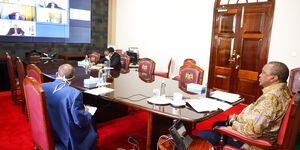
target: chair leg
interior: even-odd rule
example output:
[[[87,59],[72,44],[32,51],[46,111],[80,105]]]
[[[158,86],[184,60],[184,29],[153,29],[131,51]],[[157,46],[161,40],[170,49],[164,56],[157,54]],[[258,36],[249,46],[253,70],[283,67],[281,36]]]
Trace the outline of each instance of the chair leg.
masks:
[[[14,105],[16,105],[17,101],[17,92],[16,94],[17,91],[16,90],[12,90],[12,100],[14,101]]]

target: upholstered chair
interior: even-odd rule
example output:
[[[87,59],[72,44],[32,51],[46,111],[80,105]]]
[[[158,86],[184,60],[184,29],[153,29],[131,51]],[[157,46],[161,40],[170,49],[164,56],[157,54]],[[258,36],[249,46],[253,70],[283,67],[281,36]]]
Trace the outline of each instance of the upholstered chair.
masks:
[[[184,60],[183,65],[196,65],[196,61],[194,59],[188,58]],[[180,79],[179,75],[176,76],[171,79],[179,81]],[[180,70],[179,71],[180,73]]]
[[[204,72],[204,70],[199,67],[195,65],[185,65],[181,67],[180,68],[180,73],[179,88],[183,91],[189,93],[187,90],[187,84],[191,83],[202,84],[203,80]]]
[[[127,73],[131,70],[129,69],[130,61],[130,57],[128,55],[124,54],[120,54],[121,60],[120,59],[121,63],[122,67],[121,66],[121,71],[119,72],[123,73]]]
[[[299,89],[300,91],[300,68],[295,68],[291,70],[290,75],[288,86],[292,93],[295,94]]]
[[[43,78],[41,70],[34,64],[31,64],[27,65],[26,69],[27,75],[28,77],[32,77],[36,79],[39,83],[43,83]]]
[[[100,60],[100,58],[101,54],[96,52],[92,52],[94,53],[89,54],[90,61],[95,63],[96,62]]]
[[[10,83],[11,89],[11,95],[12,99],[14,102],[14,104],[16,104],[18,100],[18,96],[21,96],[21,93],[18,93],[18,91],[20,88],[19,82],[15,75],[15,72],[11,56],[6,51],[6,56],[7,66]]]
[[[152,82],[154,81],[154,77],[155,63],[154,61],[148,58],[143,58],[139,60],[139,66],[138,70],[140,79],[146,82]]]
[[[32,136],[34,145],[34,149],[45,150],[55,150],[55,148],[53,138],[51,131],[50,123],[48,118],[48,114],[46,104],[44,93],[44,92],[38,81],[31,77],[26,77],[23,82],[25,99],[26,99],[27,108],[31,126]]]
[[[214,131],[219,133],[222,135],[221,140],[220,140],[218,149],[229,150],[238,150],[240,149],[226,144],[224,141],[224,136],[228,136],[233,138],[244,143],[248,143],[246,144],[251,145],[264,149],[283,150],[290,150],[294,149],[295,143],[300,125],[300,90],[297,95],[294,96],[290,102],[289,106],[283,119],[282,122],[281,126],[278,133],[277,141],[276,143],[272,143],[266,140],[251,138],[244,135],[230,128],[223,126],[218,126],[213,129]]]
[[[22,98],[21,100],[22,106],[22,112],[25,113],[25,104],[24,89],[23,84],[22,84],[25,77],[25,71],[24,66],[22,61],[18,56],[16,59],[16,66],[17,70],[18,78],[20,84],[19,84],[20,86]]]

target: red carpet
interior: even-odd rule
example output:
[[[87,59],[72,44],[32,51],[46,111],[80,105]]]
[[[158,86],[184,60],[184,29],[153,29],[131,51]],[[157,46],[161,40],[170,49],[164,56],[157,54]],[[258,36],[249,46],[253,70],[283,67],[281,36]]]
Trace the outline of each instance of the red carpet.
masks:
[[[128,116],[114,120],[103,123],[97,125],[98,133],[100,137],[97,143],[97,148],[101,150],[129,150],[133,149],[133,145],[127,142],[128,136],[132,136],[139,140],[139,144],[138,145],[140,150],[144,150],[146,143],[147,121],[147,112],[143,111],[137,111]],[[0,150],[33,150],[33,144],[31,134],[30,124],[26,121],[25,116],[21,111],[21,105],[13,105],[13,101],[11,99],[10,91],[6,92],[0,92]],[[246,105],[238,105],[233,107],[225,112],[223,112],[218,115],[203,122],[198,123],[193,133],[194,135],[197,131],[211,129],[213,122],[221,120],[225,120],[228,114],[239,113]]]
[[[22,114],[21,108],[21,104],[13,105],[13,101],[11,99],[11,95],[10,91],[7,92],[0,92],[0,149],[5,150],[31,150],[33,149],[33,145],[30,126],[29,122],[26,121],[26,118],[24,114]]]

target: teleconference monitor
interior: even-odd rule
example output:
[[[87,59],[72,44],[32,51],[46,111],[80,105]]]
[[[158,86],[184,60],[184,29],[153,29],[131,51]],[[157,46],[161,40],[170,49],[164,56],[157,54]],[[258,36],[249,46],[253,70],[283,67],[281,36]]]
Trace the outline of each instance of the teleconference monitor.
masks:
[[[7,42],[46,42],[69,43],[91,43],[91,0],[0,0],[0,41]]]

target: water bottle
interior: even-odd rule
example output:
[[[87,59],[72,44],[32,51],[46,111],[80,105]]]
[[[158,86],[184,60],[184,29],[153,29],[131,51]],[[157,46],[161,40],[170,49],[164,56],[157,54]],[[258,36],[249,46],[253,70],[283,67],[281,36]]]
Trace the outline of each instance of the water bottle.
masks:
[[[98,77],[99,81],[97,81],[101,84],[104,83],[103,76],[104,72],[103,74],[102,70],[99,70],[98,75]]]
[[[166,96],[166,92],[165,87],[166,89],[166,85],[165,81],[162,81],[161,86],[160,92],[160,96],[165,97]]]

